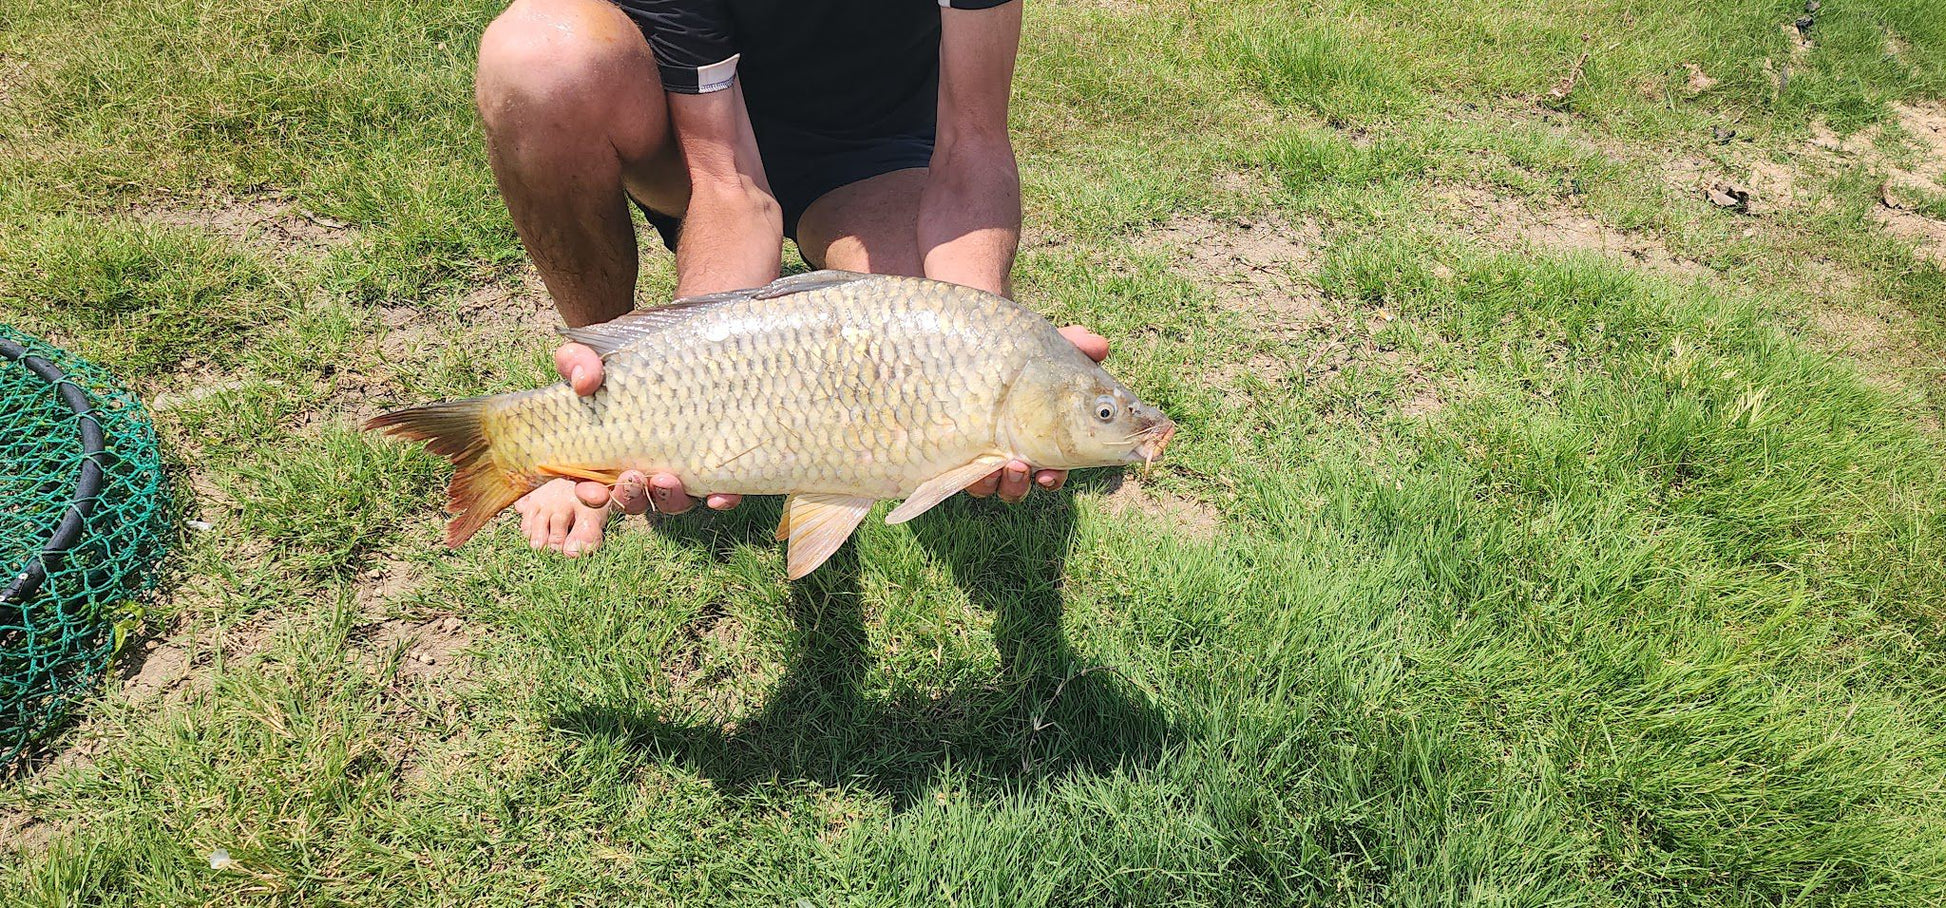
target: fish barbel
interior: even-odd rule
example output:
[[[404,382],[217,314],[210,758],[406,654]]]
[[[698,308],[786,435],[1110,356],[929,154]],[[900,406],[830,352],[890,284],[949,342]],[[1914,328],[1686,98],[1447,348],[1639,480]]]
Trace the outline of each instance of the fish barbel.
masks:
[[[904,498],[886,522],[907,521],[1014,459],[1047,469],[1070,469],[1153,461],[1174,435],[1175,423],[1137,398],[1037,314],[1007,299],[967,287],[919,278],[823,271],[782,278],[765,287],[685,299],[565,333],[604,357],[604,379],[597,393],[579,397],[568,384],[387,412],[365,426],[423,442],[457,468],[449,488],[448,546],[460,546],[497,513],[540,484],[559,477],[614,483],[624,470],[674,474],[690,494],[789,494],[777,537],[788,542],[787,575],[794,580],[816,568],[849,537],[877,499]]]

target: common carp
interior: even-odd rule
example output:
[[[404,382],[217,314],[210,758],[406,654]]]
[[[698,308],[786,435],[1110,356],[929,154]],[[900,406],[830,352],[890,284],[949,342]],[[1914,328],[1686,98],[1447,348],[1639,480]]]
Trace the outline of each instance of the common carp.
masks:
[[[365,426],[419,441],[453,463],[446,542],[456,548],[530,489],[558,477],[614,483],[624,470],[674,474],[689,493],[789,494],[777,537],[788,542],[787,574],[797,580],[825,561],[853,532],[877,499],[904,498],[885,520],[893,524],[909,520],[1014,459],[1045,469],[1072,469],[1153,461],[1172,439],[1176,426],[1079,351],[1043,317],[1005,298],[967,287],[919,278],[822,271],[782,278],[764,287],[689,298],[564,333],[604,357],[604,380],[598,392],[582,398],[565,383],[535,390],[419,406],[378,415]]]

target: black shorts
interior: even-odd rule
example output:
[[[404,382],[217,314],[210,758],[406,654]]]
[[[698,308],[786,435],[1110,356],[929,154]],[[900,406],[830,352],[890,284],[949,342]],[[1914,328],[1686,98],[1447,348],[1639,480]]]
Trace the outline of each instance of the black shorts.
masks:
[[[784,235],[796,241],[798,221],[811,204],[831,190],[885,173],[928,166],[934,145],[934,116],[928,114],[921,123],[915,116],[907,129],[880,136],[840,137],[814,134],[783,124],[760,124],[753,114],[753,125],[767,179],[782,211]],[[682,221],[680,217],[655,210],[635,199],[649,223],[660,234],[666,247],[675,251]]]
[[[1010,0],[615,0],[642,30],[656,56],[664,89],[680,93],[705,93],[740,83],[765,172],[783,214],[784,234],[796,240],[799,218],[816,199],[838,187],[893,171],[928,166],[933,149],[937,110],[941,7],[990,8]],[[643,209],[672,250],[680,229],[679,218]]]

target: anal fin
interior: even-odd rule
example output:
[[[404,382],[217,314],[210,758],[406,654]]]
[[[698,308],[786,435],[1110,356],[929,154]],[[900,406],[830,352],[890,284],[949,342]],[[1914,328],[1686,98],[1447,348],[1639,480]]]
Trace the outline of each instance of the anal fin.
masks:
[[[808,493],[800,493],[790,497],[785,506],[785,516],[778,529],[779,537],[787,542],[787,579],[795,580],[807,575],[827,560],[853,533],[873,504],[873,499],[864,497]]]
[[[536,472],[545,476],[597,482],[613,486],[618,481],[623,471],[619,469],[602,469],[565,465],[541,464],[534,468]]]
[[[888,515],[885,521],[889,524],[898,524],[918,516],[954,494],[1005,465],[1009,459],[998,455],[985,455],[925,482]]]

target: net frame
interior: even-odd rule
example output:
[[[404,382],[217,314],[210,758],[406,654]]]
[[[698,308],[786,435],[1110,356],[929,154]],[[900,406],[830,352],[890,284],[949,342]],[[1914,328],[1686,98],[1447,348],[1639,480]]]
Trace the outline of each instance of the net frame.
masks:
[[[0,770],[4,770],[59,727],[95,687],[125,635],[121,632],[157,586],[159,565],[173,545],[174,527],[168,485],[153,427],[142,404],[99,367],[0,324],[0,572],[0,691]]]

